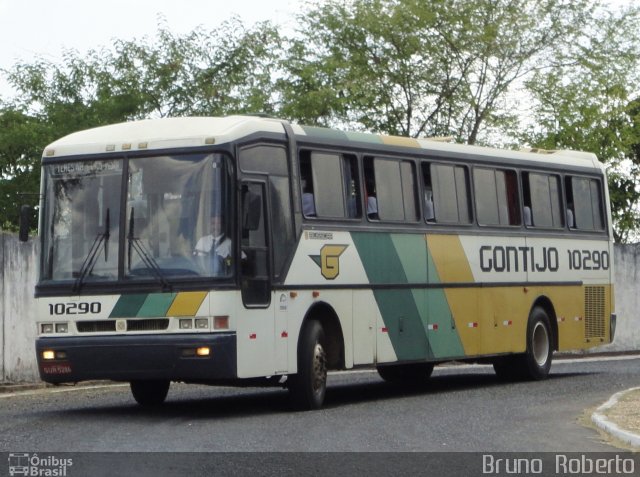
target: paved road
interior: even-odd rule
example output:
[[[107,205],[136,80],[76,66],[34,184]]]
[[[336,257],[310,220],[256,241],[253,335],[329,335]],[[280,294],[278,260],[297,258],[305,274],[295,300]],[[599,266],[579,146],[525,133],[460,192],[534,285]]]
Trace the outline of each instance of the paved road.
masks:
[[[555,361],[550,379],[542,382],[506,384],[497,380],[490,366],[470,366],[437,368],[428,386],[421,389],[402,389],[383,383],[374,371],[332,374],[325,408],[317,412],[295,413],[289,411],[286,391],[275,389],[243,389],[172,385],[166,405],[156,410],[141,409],[133,401],[126,385],[64,392],[48,391],[0,397],[0,452],[149,451],[479,451],[483,452],[534,451],[590,452],[615,450],[602,442],[594,430],[583,427],[578,421],[585,409],[599,405],[615,392],[640,384],[640,357],[625,359]]]

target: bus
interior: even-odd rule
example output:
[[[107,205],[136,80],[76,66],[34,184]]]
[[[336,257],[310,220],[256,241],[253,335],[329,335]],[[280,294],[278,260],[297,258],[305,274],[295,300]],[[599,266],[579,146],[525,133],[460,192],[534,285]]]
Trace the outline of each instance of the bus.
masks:
[[[134,398],[140,405],[159,405],[165,401],[171,382],[250,386],[269,385],[287,387],[295,409],[317,409],[325,399],[328,371],[374,366],[384,380],[397,383],[423,383],[438,363],[454,361],[492,364],[500,378],[540,380],[548,376],[554,351],[580,350],[611,342],[615,332],[612,223],[604,168],[593,154],[573,151],[514,151],[457,144],[434,139],[415,139],[303,126],[261,115],[154,119],[117,124],[74,133],[52,143],[43,152],[39,232],[41,243],[40,275],[35,290],[38,311],[36,348],[40,377],[48,384],[110,379],[129,383]]]

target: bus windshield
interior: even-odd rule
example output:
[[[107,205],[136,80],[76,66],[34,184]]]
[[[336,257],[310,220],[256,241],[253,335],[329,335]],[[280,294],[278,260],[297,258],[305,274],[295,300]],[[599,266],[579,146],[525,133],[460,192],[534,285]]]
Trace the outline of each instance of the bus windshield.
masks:
[[[200,154],[169,155],[124,159],[116,159],[49,164],[44,167],[45,208],[42,226],[43,244],[42,280],[74,280],[77,287],[90,282],[152,280],[168,284],[173,280],[192,277],[232,277],[233,238],[230,217],[230,196],[229,167],[221,154]]]

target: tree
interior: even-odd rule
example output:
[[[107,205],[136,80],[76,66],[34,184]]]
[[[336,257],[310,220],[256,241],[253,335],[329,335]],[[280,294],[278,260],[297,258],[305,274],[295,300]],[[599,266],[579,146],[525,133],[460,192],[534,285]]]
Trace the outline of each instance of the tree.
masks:
[[[459,141],[476,143],[483,128],[508,123],[513,117],[500,110],[501,102],[512,85],[533,72],[550,66],[551,51],[575,41],[589,20],[591,0],[434,0],[427,2],[416,0],[328,0],[299,16],[301,27],[285,66],[287,73],[281,83],[283,103],[282,110],[286,115],[318,124],[345,123],[359,129],[409,136],[452,135]]]
[[[236,17],[210,32],[200,28],[186,35],[175,35],[161,24],[154,40],[117,41],[112,49],[93,50],[83,57],[74,51],[66,51],[60,64],[40,59],[27,63],[18,63],[5,74],[17,93],[15,98],[0,104],[0,227],[16,228],[20,203],[37,204],[40,160],[43,149],[51,141],[75,131],[129,120],[154,117],[194,115],[222,115],[235,113],[273,111],[272,69],[278,65],[274,58],[280,51],[279,34],[269,23],[263,23],[247,30]]]
[[[640,227],[638,208],[640,197],[640,99],[632,100],[640,80],[640,9],[632,7],[618,12],[602,11],[596,12],[592,29],[580,42],[556,53],[556,66],[553,70],[536,74],[525,84],[532,96],[533,119],[519,136],[523,142],[547,149],[577,149],[593,152],[607,165],[612,213],[614,222],[614,237],[617,242],[625,242],[634,237]]]

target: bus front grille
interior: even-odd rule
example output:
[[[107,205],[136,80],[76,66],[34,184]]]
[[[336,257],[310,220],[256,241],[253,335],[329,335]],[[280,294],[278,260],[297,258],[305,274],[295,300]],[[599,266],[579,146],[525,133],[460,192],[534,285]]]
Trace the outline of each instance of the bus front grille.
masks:
[[[605,288],[602,286],[585,286],[585,338],[605,338]]]
[[[116,325],[115,320],[110,320],[108,321],[82,321],[76,323],[78,332],[83,333],[112,332],[116,332]]]
[[[169,319],[144,319],[140,320],[127,320],[127,331],[147,331],[166,330],[169,325]]]
[[[169,319],[142,319],[138,320],[130,319],[127,322],[127,331],[154,331],[167,330],[169,326]],[[79,333],[93,333],[116,332],[116,320],[112,319],[111,320],[91,321],[87,321],[77,322],[77,328]]]

